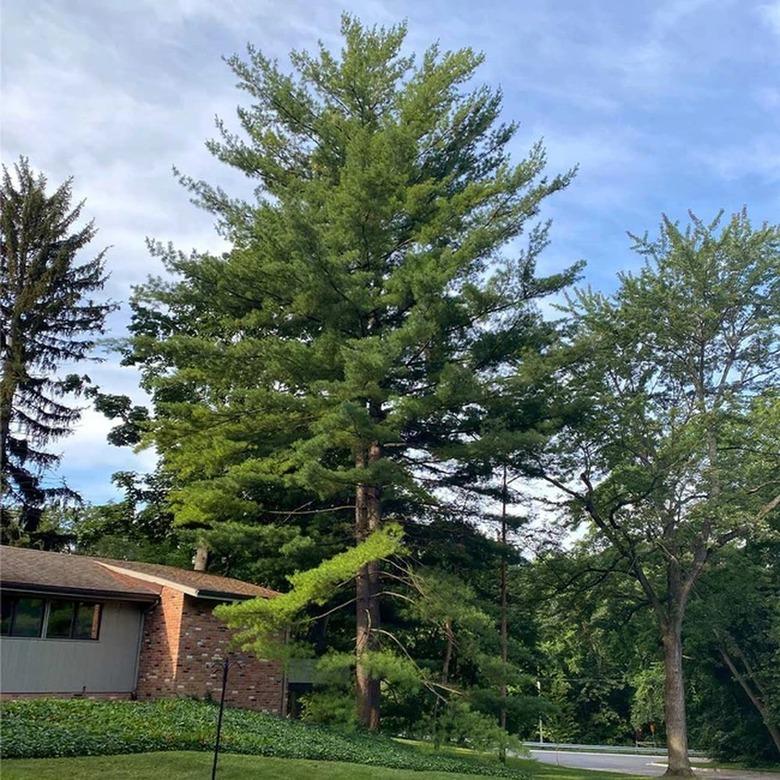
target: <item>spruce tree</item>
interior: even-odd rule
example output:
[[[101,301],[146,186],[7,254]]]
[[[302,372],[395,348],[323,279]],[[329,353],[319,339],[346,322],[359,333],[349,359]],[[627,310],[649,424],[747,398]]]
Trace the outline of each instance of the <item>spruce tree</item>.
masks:
[[[45,473],[57,465],[59,457],[45,446],[70,432],[80,416],[80,410],[67,401],[67,396],[81,392],[87,377],[58,374],[59,367],[87,359],[113,305],[94,301],[90,295],[105,285],[104,250],[91,260],[80,262],[77,255],[96,235],[92,221],[78,229],[83,203],[71,208],[72,184],[70,179],[47,195],[45,176],[34,173],[25,157],[14,165],[15,178],[4,166],[0,188],[0,349],[2,364],[0,379],[0,455],[2,459],[0,521],[3,541],[23,541],[47,546],[46,534],[39,528],[42,514],[48,503],[78,498],[67,486],[46,486]]]
[[[197,203],[214,213],[231,249],[221,256],[158,249],[174,279],[153,279],[135,295],[132,361],[140,364],[157,412],[149,436],[175,480],[172,502],[178,522],[209,530],[221,523],[286,522],[300,514],[315,513],[342,525],[351,512],[354,542],[362,543],[391,518],[408,524],[441,506],[457,483],[459,459],[468,453],[468,442],[485,428],[491,392],[508,359],[524,351],[541,322],[533,301],[568,284],[573,271],[538,280],[534,261],[546,242],[547,224],[534,221],[543,199],[568,185],[572,173],[546,178],[544,148],[537,142],[523,160],[512,163],[508,150],[518,127],[500,122],[501,92],[473,82],[482,57],[468,49],[450,53],[431,46],[418,61],[401,53],[406,27],[370,28],[345,15],[341,54],[293,52],[291,76],[251,46],[246,61],[236,56],[227,61],[253,104],[237,111],[242,135],[217,122],[222,137],[207,144],[214,156],[246,174],[256,185],[256,202],[237,200],[218,188],[181,176]],[[358,720],[367,728],[378,727],[380,682],[361,659],[385,640],[380,621],[380,561],[369,561],[357,573],[355,599]]]

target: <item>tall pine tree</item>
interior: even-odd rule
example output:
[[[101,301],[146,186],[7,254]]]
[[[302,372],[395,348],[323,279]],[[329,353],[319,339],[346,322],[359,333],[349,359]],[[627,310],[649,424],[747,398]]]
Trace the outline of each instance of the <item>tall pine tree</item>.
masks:
[[[232,250],[221,256],[160,251],[175,281],[152,280],[135,295],[132,361],[140,363],[157,412],[150,435],[177,487],[171,495],[177,521],[207,529],[223,523],[284,522],[301,513],[318,513],[342,523],[351,512],[354,541],[363,542],[390,517],[408,524],[445,501],[469,441],[484,429],[489,397],[508,360],[523,351],[542,324],[533,302],[570,282],[573,270],[542,280],[535,277],[535,258],[546,242],[546,224],[534,225],[523,248],[519,241],[545,197],[567,186],[572,174],[545,178],[545,153],[539,143],[518,163],[511,163],[508,149],[517,125],[500,123],[501,93],[485,86],[469,87],[482,58],[468,49],[450,53],[430,47],[419,62],[401,54],[406,28],[368,29],[351,17],[343,17],[341,54],[292,52],[292,76],[250,46],[248,60],[233,57],[228,62],[253,104],[237,111],[243,135],[232,134],[220,121],[221,140],[208,142],[212,154],[257,182],[256,203],[242,202],[207,184],[182,177],[199,203],[215,214]],[[356,577],[356,683],[359,720],[368,729],[379,726],[380,682],[361,659],[385,640],[380,621],[380,561],[364,564]]]
[[[35,174],[24,157],[14,166],[15,178],[4,166],[0,188],[0,291],[0,444],[1,472],[0,529],[3,541],[23,541],[46,545],[48,540],[39,525],[45,506],[53,501],[76,498],[76,494],[65,486],[45,486],[45,472],[57,465],[59,457],[46,449],[46,445],[70,432],[81,413],[65,397],[82,391],[86,378],[73,374],[59,375],[60,366],[88,359],[112,304],[93,301],[91,294],[102,289],[105,282],[104,252],[81,264],[76,256],[94,238],[96,230],[92,222],[76,229],[83,203],[71,208],[72,192],[70,179],[47,196],[45,176]]]

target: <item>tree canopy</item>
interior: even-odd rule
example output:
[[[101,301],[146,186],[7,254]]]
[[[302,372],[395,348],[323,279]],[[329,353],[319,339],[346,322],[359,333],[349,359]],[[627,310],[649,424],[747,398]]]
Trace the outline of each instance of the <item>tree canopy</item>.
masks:
[[[3,167],[0,188],[0,340],[0,447],[1,469],[0,528],[4,542],[21,538],[46,546],[50,541],[39,526],[46,505],[79,497],[66,485],[47,485],[45,474],[57,465],[59,458],[46,445],[70,432],[81,414],[67,399],[82,391],[89,378],[75,374],[62,375],[61,368],[91,358],[96,336],[103,332],[106,317],[114,305],[91,298],[105,286],[104,250],[83,263],[78,255],[93,239],[97,231],[92,222],[77,228],[84,203],[72,207],[72,180],[68,180],[47,195],[47,178],[34,172],[25,158],[20,159],[12,172]]]
[[[547,224],[535,220],[543,199],[567,185],[572,172],[546,178],[544,149],[537,143],[520,162],[512,162],[507,148],[517,126],[500,122],[501,94],[485,86],[470,87],[482,58],[468,49],[447,53],[433,45],[418,63],[401,53],[406,27],[366,28],[347,15],[343,19],[341,54],[292,52],[292,76],[251,47],[247,61],[234,56],[228,62],[254,104],[237,112],[244,135],[234,135],[220,122],[221,139],[208,144],[213,154],[257,182],[255,203],[242,202],[213,187],[182,177],[199,203],[214,213],[232,248],[222,256],[162,252],[174,281],[157,280],[140,289],[134,300],[132,361],[140,365],[157,411],[149,435],[175,479],[172,501],[177,522],[211,528],[225,522],[275,522],[299,512],[354,514],[354,537],[359,544],[389,517],[409,522],[441,505],[474,436],[485,426],[497,374],[529,344],[550,333],[533,302],[571,282],[576,268],[540,280],[534,262],[546,242]],[[361,672],[360,655],[379,646],[379,568],[369,561],[357,574],[357,673],[362,722],[376,727],[379,715],[379,681]]]
[[[744,211],[720,228],[718,219],[708,225],[694,217],[686,230],[664,219],[659,239],[636,238],[636,248],[647,261],[638,274],[621,274],[619,290],[611,297],[585,290],[572,299],[569,309],[576,330],[572,343],[563,350],[561,368],[553,368],[549,390],[559,407],[576,409],[554,444],[539,455],[534,473],[564,493],[574,524],[587,521],[596,528],[600,541],[618,553],[617,565],[636,580],[637,586],[656,616],[666,655],[666,724],[670,753],[670,774],[689,774],[682,666],[682,630],[685,611],[697,582],[722,547],[767,533],[772,512],[780,505],[780,449],[777,386],[780,368],[780,228],[766,225],[754,229]]]

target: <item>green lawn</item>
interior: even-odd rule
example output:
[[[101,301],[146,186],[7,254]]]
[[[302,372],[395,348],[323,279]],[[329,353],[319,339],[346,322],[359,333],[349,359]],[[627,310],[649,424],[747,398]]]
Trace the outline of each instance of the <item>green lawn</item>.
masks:
[[[775,764],[771,765],[748,765],[744,763],[722,762],[705,762],[692,760],[693,769],[700,768],[713,770],[717,769],[728,770],[741,770],[759,772],[780,774],[780,765]]]
[[[620,780],[635,780],[633,776],[610,772],[605,772],[576,769],[543,763],[532,759],[510,758],[506,761],[509,767],[520,770],[532,775],[533,780],[540,778],[558,778],[558,780],[594,780],[604,778],[610,778]],[[498,760],[495,754],[479,753],[468,748],[449,746],[443,746],[438,750],[441,754],[455,757],[462,761],[467,761],[483,766],[487,764],[497,764]],[[408,745],[426,753],[434,753],[434,748],[432,743],[415,740],[396,738],[396,742]]]
[[[2,764],[2,780],[50,780],[100,778],[107,780],[140,780],[144,778],[164,778],[168,780],[202,780],[209,777],[212,758],[209,754],[196,752],[159,752],[152,753],[91,757],[4,760]],[[219,757],[218,780],[267,780],[282,778],[286,780],[373,780],[378,777],[396,780],[476,780],[479,775],[391,769],[340,762],[269,758],[243,755],[226,754]],[[516,767],[532,771],[534,779],[573,780],[629,780],[630,776],[611,773],[590,772],[545,765],[529,760],[516,759],[511,761]]]
[[[200,752],[207,756],[213,751],[217,713],[214,704],[183,699],[150,702],[70,700],[50,700],[43,699],[0,703],[2,718],[1,756],[7,760],[71,758],[155,753],[161,751]],[[499,764],[496,759],[471,755],[464,757],[442,751],[438,753],[399,743],[384,735],[342,731],[282,719],[246,710],[225,710],[222,735],[222,747],[225,755],[251,755],[277,759],[338,762],[436,774],[445,772],[530,780],[523,772]]]

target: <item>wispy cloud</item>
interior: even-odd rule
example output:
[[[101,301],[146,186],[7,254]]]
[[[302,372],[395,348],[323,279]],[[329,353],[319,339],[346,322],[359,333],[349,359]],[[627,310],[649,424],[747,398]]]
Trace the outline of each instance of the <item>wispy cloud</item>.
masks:
[[[769,183],[777,183],[780,179],[780,133],[771,135],[758,135],[747,142],[714,148],[707,148],[697,151],[696,157],[702,165],[711,169],[721,178],[732,181],[742,179],[746,176]]]
[[[418,52],[437,39],[445,49],[471,45],[488,58],[478,78],[504,89],[506,118],[521,121],[514,151],[519,156],[540,135],[547,141],[551,172],[580,163],[578,180],[544,209],[554,219],[553,242],[542,263],[548,271],[583,257],[589,261],[588,280],[600,288],[612,284],[616,270],[635,264],[623,230],[653,230],[661,210],[683,220],[689,206],[705,215],[747,204],[762,217],[778,213],[780,95],[775,74],[780,66],[780,0],[744,6],[733,0],[666,0],[638,5],[617,0],[487,1],[449,0],[344,0],[342,6],[321,0],[139,0],[133,3],[102,3],[91,0],[38,0],[4,4],[2,32],[2,157],[6,164],[22,152],[55,183],[71,175],[100,231],[95,247],[111,244],[109,295],[125,302],[132,285],[161,270],[145,249],[145,236],[172,241],[181,248],[219,249],[209,216],[194,208],[170,172],[173,164],[192,175],[220,183],[232,192],[249,192],[251,183],[210,159],[202,144],[212,134],[215,113],[233,122],[235,105],[247,98],[237,91],[221,56],[243,51],[248,40],[285,65],[288,50],[314,47],[318,39],[336,48],[341,6],[372,24],[409,20],[409,48]],[[109,422],[89,413],[72,438],[63,441],[63,474],[96,501],[110,495],[109,473],[118,468],[148,468],[154,455],[137,456],[103,443]],[[106,364],[84,368],[109,392],[127,392],[142,401],[134,369],[120,368],[113,356]],[[112,336],[123,336],[129,315],[127,305],[111,319]]]
[[[773,2],[759,6],[759,13],[761,18],[776,35],[780,36],[780,1],[776,0]]]

